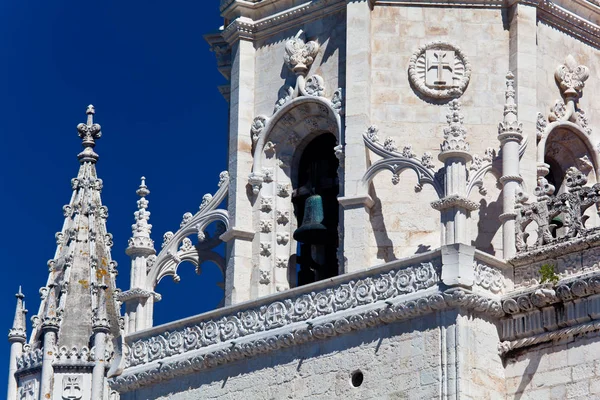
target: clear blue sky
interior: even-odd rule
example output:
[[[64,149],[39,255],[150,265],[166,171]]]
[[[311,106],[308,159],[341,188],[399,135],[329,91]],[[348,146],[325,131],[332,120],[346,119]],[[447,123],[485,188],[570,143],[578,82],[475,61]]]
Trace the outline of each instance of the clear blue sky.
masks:
[[[76,124],[85,121],[86,106],[91,103],[96,107],[96,121],[102,125],[103,136],[97,143],[96,151],[101,156],[96,169],[104,182],[103,203],[109,208],[108,229],[114,236],[113,258],[119,263],[118,286],[125,291],[129,285],[129,259],[124,253],[131,230],[137,197],[135,191],[143,174],[152,193],[149,197],[153,240],[159,249],[164,231],[177,229],[185,211],[197,212],[203,193],[216,191],[220,171],[226,169],[228,106],[216,87],[227,82],[217,71],[215,58],[202,36],[217,29],[222,23],[218,10],[219,0],[156,1],[74,1],[20,0],[0,2],[0,136],[0,207],[3,211],[0,233],[0,257],[5,278],[0,281],[2,301],[0,320],[6,335],[13,321],[16,289],[22,284],[30,317],[38,312],[40,288],[47,283],[47,260],[55,255],[55,234],[63,226],[62,206],[68,203],[71,194],[70,181],[77,173],[79,165],[76,155],[81,150],[81,140],[77,137]],[[157,288],[164,298],[155,308],[155,324],[209,310],[217,305],[222,294],[215,284],[223,279],[217,268],[208,266],[197,277],[191,265],[182,265],[179,272],[183,280],[176,285],[167,277]],[[7,382],[9,343],[0,346],[0,382]]]

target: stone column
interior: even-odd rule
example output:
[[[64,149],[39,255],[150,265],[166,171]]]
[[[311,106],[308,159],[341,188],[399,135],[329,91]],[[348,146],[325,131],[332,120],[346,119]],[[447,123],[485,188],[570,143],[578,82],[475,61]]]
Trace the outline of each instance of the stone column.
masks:
[[[92,325],[92,331],[94,335],[95,356],[94,365],[92,372],[92,399],[104,399],[104,394],[105,383],[106,361],[105,356],[107,335],[110,331],[110,326],[107,313],[106,296],[106,290],[109,286],[103,285],[98,286],[98,304],[93,316]]]
[[[225,281],[225,305],[235,304],[251,299],[251,290],[253,262],[252,262],[254,230],[252,221],[254,196],[248,185],[248,178],[252,170],[252,153],[251,127],[254,115],[255,77],[255,52],[254,43],[246,38],[238,37],[231,39],[232,57],[229,138],[229,152],[228,169],[230,178],[228,200],[228,210],[230,217],[231,228],[220,237],[227,242],[226,256],[227,262]]]
[[[506,98],[506,102],[504,108],[504,120],[499,124],[498,133],[498,138],[501,144],[502,154],[502,176],[499,181],[503,184],[503,214],[499,217],[502,223],[503,235],[503,255],[505,259],[512,258],[516,253],[516,238],[515,221],[516,217],[515,206],[515,199],[521,183],[523,180],[520,175],[519,147],[523,138],[522,131],[522,124],[517,121],[517,109],[515,101],[514,76],[510,71],[506,77],[507,81]]]
[[[344,210],[342,219],[344,236],[343,243],[346,260],[338,260],[346,267],[340,272],[347,273],[370,267],[368,243],[371,230],[368,208],[372,206],[372,201],[368,194],[362,187],[361,180],[367,168],[366,152],[363,140],[363,133],[371,124],[370,118],[371,66],[371,8],[368,0],[356,1],[348,0],[346,14],[347,21],[346,54],[345,117],[345,127],[342,135],[344,148],[345,170],[343,193],[339,201]]]
[[[43,335],[43,348],[42,367],[41,376],[40,399],[51,399],[52,395],[54,378],[54,371],[52,363],[53,363],[55,349],[56,337],[58,330],[58,325],[48,324],[42,327]]]
[[[461,105],[456,99],[449,103],[450,111],[447,118],[449,126],[444,129],[444,141],[438,159],[445,164],[445,177],[444,183],[445,197],[432,203],[432,207],[441,212],[442,234],[441,245],[460,243],[468,244],[467,234],[467,220],[470,212],[477,209],[478,205],[466,198],[467,174],[466,164],[472,160],[469,150],[469,145],[466,141],[466,131],[463,125],[463,116],[460,112]]]

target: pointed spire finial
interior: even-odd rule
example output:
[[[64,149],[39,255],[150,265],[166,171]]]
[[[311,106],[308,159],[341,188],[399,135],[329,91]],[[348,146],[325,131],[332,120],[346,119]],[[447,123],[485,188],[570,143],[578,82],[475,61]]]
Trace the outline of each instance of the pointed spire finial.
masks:
[[[82,140],[82,145],[84,149],[78,156],[81,163],[88,162],[96,163],[98,156],[93,149],[95,146],[95,141],[101,137],[101,126],[93,121],[93,117],[95,113],[95,109],[93,105],[90,104],[86,109],[87,119],[87,123],[82,123],[78,124],[77,128],[79,136]]]
[[[26,340],[26,320],[25,316],[27,312],[25,308],[24,296],[21,289],[21,286],[19,286],[19,291],[15,296],[17,300],[15,315],[13,325],[9,332],[9,341],[14,342],[19,342],[24,343]]]
[[[501,142],[506,141],[516,141],[520,142],[522,139],[522,124],[518,120],[518,114],[517,105],[515,101],[516,93],[514,86],[514,75],[510,70],[506,75],[506,86],[505,97],[506,99],[504,107],[504,116],[503,121],[499,123],[498,130],[498,137]]]
[[[142,176],[140,185],[136,192],[136,194],[141,197],[137,202],[138,210],[134,212],[135,222],[132,226],[133,235],[129,240],[129,245],[125,252],[129,255],[137,255],[142,254],[146,255],[155,254],[154,243],[150,237],[152,226],[149,222],[150,214],[147,210],[149,202],[145,197],[149,195],[150,191],[146,185],[146,178]]]
[[[141,178],[141,183],[138,190],[135,192],[142,198],[149,195],[150,193],[149,189],[148,188],[145,183],[146,178],[143,175]]]

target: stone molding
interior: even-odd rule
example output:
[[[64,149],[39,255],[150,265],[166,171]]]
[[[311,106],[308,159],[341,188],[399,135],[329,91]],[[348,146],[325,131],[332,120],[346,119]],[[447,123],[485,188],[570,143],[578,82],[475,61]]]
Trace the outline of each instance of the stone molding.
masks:
[[[145,339],[131,342],[131,353],[127,363],[128,367],[149,363],[170,355],[177,354],[267,331],[300,322],[337,313],[341,311],[424,290],[433,287],[440,280],[440,259],[435,259],[429,262],[424,262],[357,280],[350,280],[336,286],[265,304],[257,308],[251,308],[216,319],[211,319]]]
[[[177,376],[188,374],[278,350],[312,341],[324,339],[375,326],[412,318],[440,310],[458,307],[475,312],[497,317],[502,314],[499,301],[460,289],[451,289],[444,292],[424,290],[419,297],[411,296],[410,301],[405,297],[396,302],[382,300],[367,306],[354,307],[347,313],[337,312],[332,319],[321,319],[317,322],[297,323],[290,325],[288,329],[279,329],[271,335],[257,334],[240,341],[231,341],[208,347],[210,351],[195,350],[184,354],[172,350],[158,361],[126,369],[123,374],[110,380],[111,388],[122,393],[144,386],[172,379]],[[186,342],[184,338],[169,334],[165,338],[164,350],[170,343],[179,341]]]
[[[540,285],[526,292],[511,296],[502,300],[502,308],[509,316],[502,319],[501,340],[499,351],[503,354],[515,349],[566,338],[600,329],[600,283],[600,274],[597,272],[587,275],[559,282],[555,287],[550,284]]]
[[[479,209],[479,204],[464,197],[457,195],[452,195],[433,202],[431,204],[432,208],[439,211],[442,211],[450,208],[457,207],[463,208],[469,211],[473,211]]]
[[[222,15],[232,21],[222,32],[223,37],[230,45],[239,40],[261,40],[283,31],[303,24],[314,19],[316,15],[320,18],[346,8],[346,0],[317,0],[294,6],[290,5],[286,10],[281,6],[277,7],[275,13],[267,7],[261,10],[255,5],[252,10],[245,8],[236,9],[232,7],[228,10],[222,9]],[[259,5],[273,4],[273,0],[265,0]],[[237,0],[233,0],[228,3],[240,6]],[[248,2],[244,2],[245,7]]]
[[[155,302],[161,301],[162,296],[155,292],[146,290],[139,288],[133,288],[126,291],[117,293],[116,292],[115,297],[118,301],[125,302],[133,299],[148,298],[153,297]]]
[[[496,318],[503,316],[500,299],[494,295],[495,286],[484,272],[475,283],[480,292],[440,286],[441,262],[440,249],[419,256],[319,282],[245,303],[210,312],[206,314],[134,334],[128,337],[129,354],[123,374],[111,379],[112,389],[124,392],[184,375],[314,340],[319,340],[374,326],[413,318],[440,310],[457,307]],[[501,260],[477,252],[475,259],[491,271],[492,275],[502,274],[507,267]]]
[[[321,16],[341,10],[346,7],[346,1],[340,0],[322,0],[307,2],[294,7],[289,0],[287,7],[283,0],[259,0],[221,0],[221,11],[223,16],[232,21],[224,30],[223,36],[230,44],[240,39],[256,40],[276,34],[281,31],[299,25],[315,18],[315,13]],[[593,16],[600,17],[593,4],[589,4],[582,0],[431,0],[369,0],[371,7],[407,5],[408,6],[420,6],[502,8],[518,4],[529,5],[537,8],[539,18],[557,28],[571,34],[593,46],[600,47],[600,27],[594,21]]]

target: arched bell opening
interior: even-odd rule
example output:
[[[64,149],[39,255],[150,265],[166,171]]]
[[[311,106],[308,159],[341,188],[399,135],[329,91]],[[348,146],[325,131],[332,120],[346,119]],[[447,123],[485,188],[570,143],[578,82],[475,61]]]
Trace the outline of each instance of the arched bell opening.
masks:
[[[563,193],[567,191],[564,179],[566,172],[570,167],[574,167],[584,173],[588,178],[588,183],[595,184],[596,180],[595,170],[593,162],[593,154],[589,154],[589,150],[585,143],[576,135],[567,129],[557,129],[547,138],[544,156],[544,162],[549,165],[549,172],[546,176],[547,181],[555,186],[555,194]]]
[[[289,271],[298,275],[296,281],[299,286],[338,275],[337,249],[339,245],[338,229],[339,221],[339,207],[338,203],[339,187],[338,171],[339,161],[336,157],[334,148],[337,144],[337,139],[333,134],[326,132],[312,138],[308,144],[302,149],[292,174],[293,178],[293,196],[292,201],[298,228],[294,232],[293,236],[297,243],[297,266],[296,271]]]

